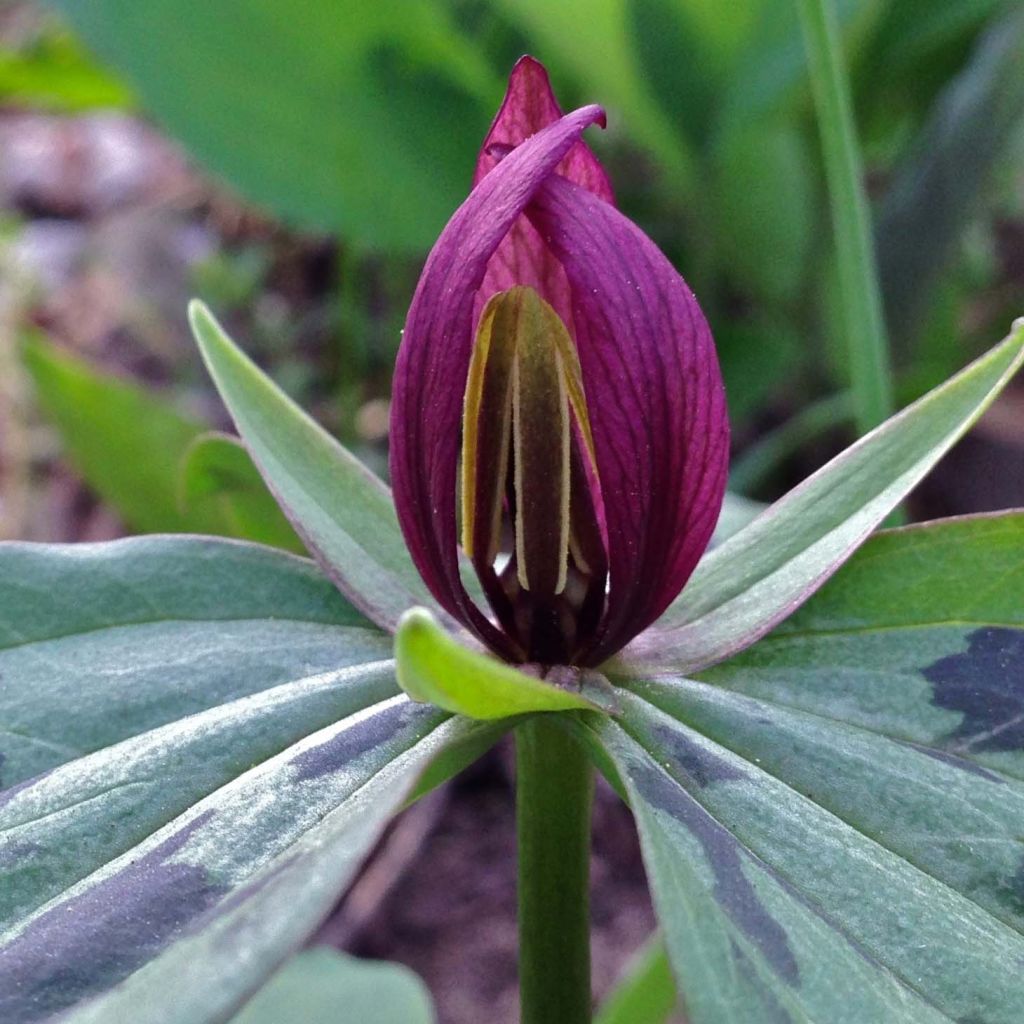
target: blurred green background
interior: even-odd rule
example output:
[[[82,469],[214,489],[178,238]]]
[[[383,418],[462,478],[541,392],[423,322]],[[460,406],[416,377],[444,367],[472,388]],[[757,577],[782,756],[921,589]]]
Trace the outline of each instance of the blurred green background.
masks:
[[[474,157],[517,55],[531,52],[547,64],[564,107],[599,100],[609,109],[609,129],[590,138],[612,173],[621,207],[658,242],[695,289],[716,333],[737,441],[733,489],[768,500],[852,438],[846,357],[838,339],[833,247],[820,150],[796,6],[789,0],[559,0],[133,0],[55,0],[0,4],[0,535],[54,539],[112,535],[123,530],[214,530],[297,546],[230,440],[195,438],[227,424],[205,382],[184,328],[184,302],[191,293],[203,296],[274,376],[377,468],[383,469],[389,376],[406,308],[425,252],[468,188]],[[996,340],[1024,309],[1024,9],[998,0],[836,0],[864,159],[900,405],[930,388]],[[952,479],[924,494],[921,515],[1024,502],[1023,416],[1019,390],[996,408]]]

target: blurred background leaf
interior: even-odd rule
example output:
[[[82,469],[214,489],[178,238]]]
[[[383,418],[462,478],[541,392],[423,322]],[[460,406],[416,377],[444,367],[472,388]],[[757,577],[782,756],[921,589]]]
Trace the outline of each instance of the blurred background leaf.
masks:
[[[145,389],[131,383],[96,373],[84,362],[57,349],[37,334],[27,339],[23,353],[41,406],[59,432],[65,449],[77,470],[119,513],[132,528],[141,532],[222,532],[219,513],[207,511],[188,516],[179,510],[176,489],[179,463],[193,440],[207,429],[201,422],[184,416]]]
[[[827,260],[822,260],[823,193],[798,20],[791,0],[754,0],[726,11],[708,0],[601,0],[552,4],[538,0],[321,0],[285,10],[267,0],[231,0],[215,5],[157,0],[142,10],[124,0],[52,0],[97,55],[125,78],[145,108],[207,166],[260,206],[301,226],[340,233],[347,252],[393,257],[423,252],[466,189],[475,148],[500,93],[501,79],[517,53],[532,50],[548,63],[564,103],[600,99],[612,112],[611,132],[595,142],[624,173],[616,175],[622,205],[658,240],[694,285],[730,350],[742,339],[743,358],[723,358],[734,412],[741,424],[763,407],[833,378],[836,367],[807,344],[828,315]],[[952,261],[1021,112],[1020,17],[995,0],[907,0],[836,0],[875,192],[884,196],[878,215],[888,314],[897,337],[928,321],[921,307]],[[339,350],[365,373],[375,359],[362,340],[372,334],[344,275]],[[790,346],[766,356],[782,336],[802,339],[805,359],[793,359]],[[948,367],[944,358],[931,359],[926,339],[914,357]],[[958,365],[981,346],[952,353]],[[346,404],[359,397],[342,384]]]
[[[231,1024],[334,1024],[343,1019],[368,1024],[433,1024],[435,1017],[426,986],[412,971],[398,964],[361,960],[325,947],[318,947],[303,951],[287,962],[268,984],[232,1019]]]
[[[964,68],[940,92],[906,159],[897,167],[878,212],[878,249],[887,316],[895,337],[916,341],[942,274],[946,270],[971,216],[981,209],[997,162],[1013,141],[1013,130],[1024,115],[1024,9],[1019,9],[995,21],[985,31]],[[939,368],[939,380],[947,371]]]
[[[342,232],[351,242],[377,249],[414,250],[428,246],[468,187],[478,138],[464,126],[486,123],[501,93],[501,81],[453,24],[445,4],[435,0],[302,0],[285,6],[272,0],[152,0],[143,6],[126,0],[54,0],[54,4],[101,59],[110,63],[132,85],[146,109],[201,160],[255,203],[304,226]]]
[[[261,314],[248,335],[274,354],[276,372],[298,396],[333,396],[332,425],[343,437],[369,455],[385,434],[389,369],[419,260],[467,189],[475,151],[500,95],[503,76],[519,52],[532,51],[547,63],[564,106],[598,99],[610,109],[610,128],[592,141],[610,165],[621,205],[661,245],[695,288],[716,331],[739,448],[846,384],[845,359],[836,347],[832,264],[823,179],[799,23],[792,0],[756,0],[726,9],[708,0],[384,0],[305,0],[287,10],[269,0],[227,0],[219,4],[157,0],[141,8],[124,0],[51,0],[92,57],[53,19],[0,57],[0,68],[33,69],[38,88],[8,86],[7,94],[30,106],[138,104],[237,194],[286,224],[331,235],[322,252],[322,305],[275,310],[261,294],[281,278],[272,241],[244,237],[241,250],[215,249],[196,270],[201,295],[223,290],[206,270],[242,264],[241,254],[262,252],[264,262],[235,305]],[[1024,106],[1024,20],[1015,5],[995,0],[836,0],[875,216],[889,326],[898,342],[899,398],[911,398],[974,356],[1024,300],[1024,273],[1014,271],[1015,229],[1024,190],[1012,173]],[[774,486],[821,463],[809,436],[777,472],[759,475]],[[317,378],[296,350],[318,345]],[[852,436],[841,421],[828,434],[833,445]]]
[[[230,535],[305,554],[305,548],[267,488],[246,449],[236,437],[216,432],[195,435],[178,464],[178,502],[180,511],[186,516],[202,514],[203,508],[209,508],[212,515],[219,515],[230,531]]]
[[[126,86],[87,55],[76,38],[66,30],[49,22],[29,45],[18,51],[0,48],[0,100],[10,103],[24,103],[56,110],[72,111],[97,107],[124,108],[132,106],[132,97]]]
[[[233,438],[208,434],[208,425],[179,413],[174,406],[135,384],[98,373],[36,334],[25,340],[24,355],[40,404],[59,432],[66,452],[86,481],[111,505],[132,529],[141,532],[192,532],[243,538],[302,552],[304,548],[281,513],[244,449]]]
[[[677,1007],[678,996],[663,940],[656,932],[632,958],[615,987],[600,1008],[595,1018],[595,1024],[668,1024]]]
[[[621,113],[625,128],[654,153],[670,176],[685,181],[693,173],[692,156],[681,132],[659,106],[655,83],[648,76],[647,69],[634,45],[635,22],[629,23],[633,12],[627,0],[564,0],[558,4],[542,0],[497,0],[506,16],[519,26],[541,60],[550,60],[557,72],[571,74],[589,95]],[[639,0],[639,22],[642,37],[648,44],[658,30],[649,15],[670,18],[667,29],[662,21],[660,28],[677,36],[684,24],[676,6],[667,0]],[[656,61],[664,71],[664,52]]]
[[[718,254],[734,283],[758,303],[792,309],[805,282],[818,205],[812,160],[804,138],[796,126],[785,122],[780,124],[760,123],[730,132],[718,139],[710,163],[711,200]]]

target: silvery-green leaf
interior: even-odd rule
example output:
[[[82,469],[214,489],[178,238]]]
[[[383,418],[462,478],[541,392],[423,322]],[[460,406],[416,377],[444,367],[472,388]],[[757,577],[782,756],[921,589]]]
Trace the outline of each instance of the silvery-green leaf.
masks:
[[[323,921],[384,826],[432,760],[452,744],[471,741],[474,727],[398,696],[365,709],[311,735],[220,787],[163,827],[10,926],[0,937],[0,1020],[29,1024],[73,1007],[69,1020],[83,1023],[127,1019],[146,1024],[205,1024],[222,1021]]]
[[[383,659],[367,664],[297,677],[262,692],[228,702],[137,735],[64,764],[0,794],[0,864],[4,864],[4,884],[0,889],[0,931],[116,856],[128,850],[218,788],[306,736],[397,692],[393,660]]]
[[[866,1021],[937,1022],[968,1020],[1012,1024],[1024,1014],[1024,996],[1015,969],[1024,955],[1024,935],[927,868],[903,857],[888,837],[832,809],[814,788],[789,783],[789,774],[774,764],[764,766],[709,739],[641,697],[623,696],[625,726],[594,720],[593,733],[625,784],[641,835],[647,872],[684,1005],[694,1024],[747,1020],[793,1021],[824,1020],[838,1024],[862,1024]],[[923,771],[912,780],[922,791],[953,773]],[[888,779],[904,766],[898,759],[878,766]],[[913,804],[904,811],[908,830],[919,825]],[[951,813],[964,801],[960,792],[950,795]],[[991,804],[986,793],[976,802],[979,815]],[[779,736],[779,757],[783,759],[787,737]],[[772,721],[766,720],[761,729],[772,735]]]
[[[352,602],[381,627],[393,629],[402,613],[417,604],[433,609],[437,606],[411,561],[400,529],[389,489],[293,402],[231,341],[205,307],[196,301],[189,310],[193,330],[211,374],[257,467],[311,553]]]
[[[1011,1024],[1024,1014],[1018,968],[1024,953],[1024,841],[1019,825],[1024,816],[1024,512],[932,523],[883,533],[871,539],[799,613],[751,649],[693,680],[672,672],[619,678],[621,713],[616,722],[588,717],[591,739],[632,803],[642,835],[648,873],[684,1001],[695,1024],[733,1020],[963,1021]]]
[[[969,428],[1024,362],[1024,320],[1019,320],[1006,340],[954,377],[880,426],[799,485],[703,559],[682,593],[658,623],[630,645],[620,657],[628,665],[691,672],[722,661],[756,641],[793,612],[822,585]]]
[[[501,734],[503,723],[476,728],[397,695],[390,638],[365,622],[307,560],[255,545],[206,538],[151,537],[94,545],[0,545],[0,749],[6,756],[0,809],[0,1021],[27,1024],[68,1010],[76,1020],[197,1023],[223,1021],[325,917],[390,816],[402,802],[457,770]]]
[[[988,769],[1024,782],[1024,556],[1024,512],[1009,512],[923,524],[876,535],[804,608],[749,650],[700,675],[707,683],[776,705],[851,724],[913,745],[942,760],[983,774]]]
[[[347,604],[310,561],[254,545],[210,538],[152,536],[107,543],[66,546],[12,543],[0,545],[0,787],[7,787],[64,762],[198,712],[305,677],[390,657],[390,642]]]

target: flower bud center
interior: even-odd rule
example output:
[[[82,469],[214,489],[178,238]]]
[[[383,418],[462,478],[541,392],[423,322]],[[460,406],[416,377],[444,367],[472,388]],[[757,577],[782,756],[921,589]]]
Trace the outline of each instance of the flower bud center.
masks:
[[[464,405],[461,486],[462,541],[502,627],[523,651],[524,661],[569,662],[593,632],[603,606],[606,557],[598,515],[599,490],[590,425],[577,351],[565,325],[554,309],[529,287],[516,287],[492,296],[481,316],[468,375]]]

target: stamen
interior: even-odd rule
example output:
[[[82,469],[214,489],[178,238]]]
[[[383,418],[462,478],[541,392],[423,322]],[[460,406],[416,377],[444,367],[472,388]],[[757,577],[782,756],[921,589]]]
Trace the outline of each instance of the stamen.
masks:
[[[496,295],[486,306],[482,315],[470,364],[463,410],[461,511],[462,515],[462,546],[471,559],[492,565],[500,547],[502,513],[506,489],[512,415],[512,385],[516,310],[514,304],[495,301],[501,297]]]
[[[569,538],[570,452],[571,431],[565,369],[554,335],[566,329],[554,310],[531,289],[520,289],[521,295],[513,375],[513,456],[516,509],[515,523],[516,567],[520,585],[526,590],[558,595],[565,589]]]
[[[482,314],[470,363],[464,403],[461,484],[462,540],[500,620],[515,631],[528,649],[575,646],[581,619],[593,620],[595,593],[602,601],[607,562],[594,491],[598,486],[593,444],[578,355],[567,328],[554,309],[529,287],[516,287],[492,296]],[[499,572],[506,524],[511,528],[511,563]]]

